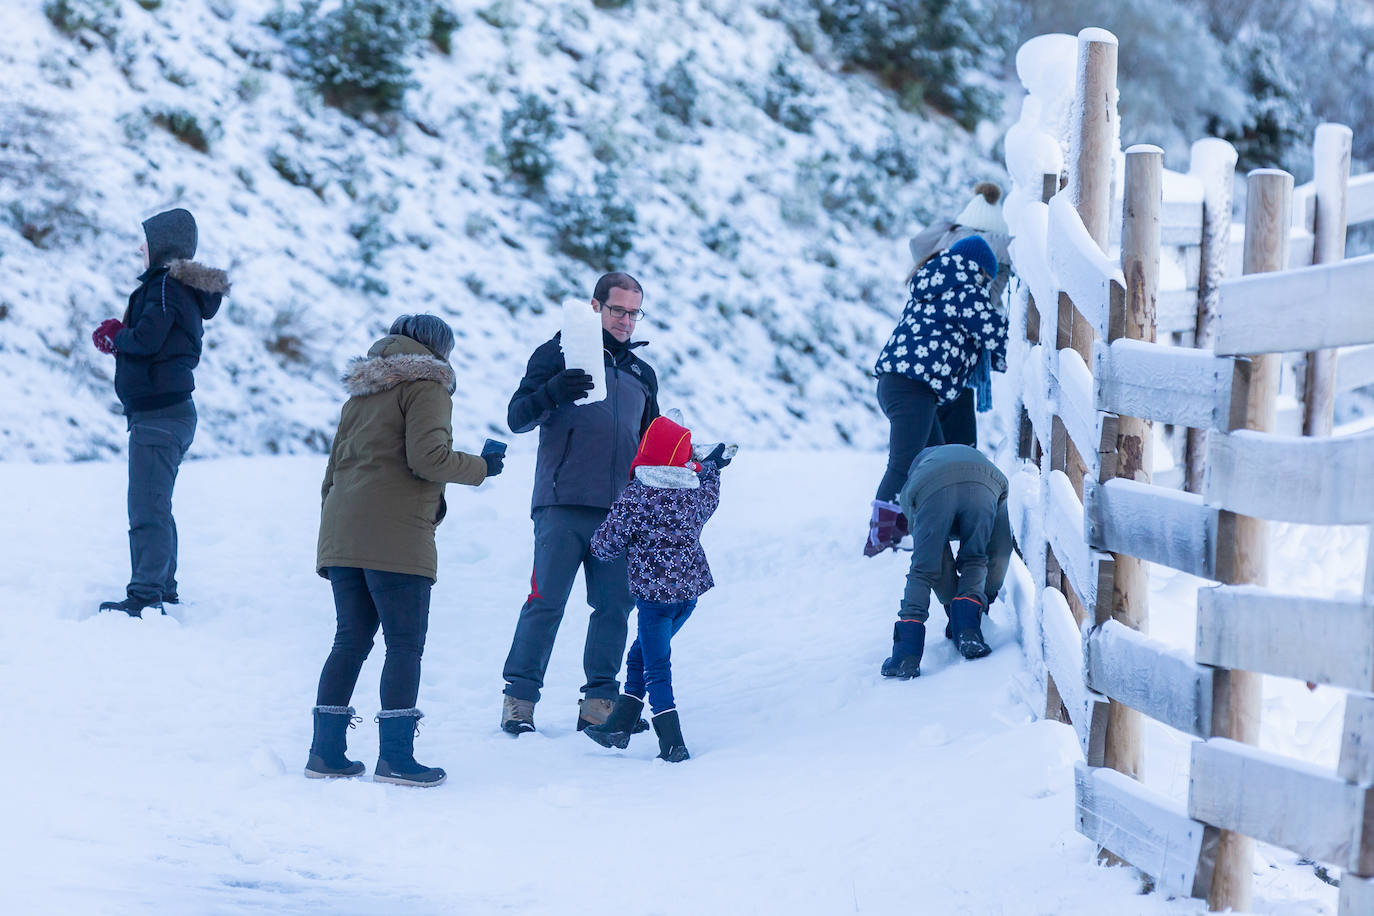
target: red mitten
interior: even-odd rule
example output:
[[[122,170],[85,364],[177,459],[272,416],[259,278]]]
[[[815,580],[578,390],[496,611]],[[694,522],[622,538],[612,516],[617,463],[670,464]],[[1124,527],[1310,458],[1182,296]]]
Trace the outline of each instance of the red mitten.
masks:
[[[107,319],[101,323],[91,336],[95,346],[100,352],[113,355],[116,351],[113,341],[114,334],[123,329],[123,324],[117,319]]]

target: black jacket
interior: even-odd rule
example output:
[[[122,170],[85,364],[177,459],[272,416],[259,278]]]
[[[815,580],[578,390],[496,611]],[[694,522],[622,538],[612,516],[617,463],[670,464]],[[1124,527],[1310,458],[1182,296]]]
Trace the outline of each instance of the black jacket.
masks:
[[[508,407],[508,426],[516,434],[540,428],[532,509],[550,505],[575,505],[609,509],[629,480],[629,470],[643,433],[659,412],[657,400],[658,382],[651,366],[632,352],[645,342],[619,342],[603,330],[607,394],[603,401],[555,406],[544,384],[567,367],[558,334],[533,351],[524,376]]]
[[[225,272],[185,260],[174,260],[168,265],[149,269],[140,278],[140,286],[131,294],[123,320],[124,327],[112,338],[116,351],[115,389],[126,414],[166,407],[189,399],[194,388],[193,371],[198,364],[202,348],[203,322],[214,316],[230,287]]]

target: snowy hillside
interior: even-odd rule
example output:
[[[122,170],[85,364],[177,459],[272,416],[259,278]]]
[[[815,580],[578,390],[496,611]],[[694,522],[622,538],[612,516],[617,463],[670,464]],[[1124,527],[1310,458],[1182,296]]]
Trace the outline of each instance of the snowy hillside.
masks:
[[[726,433],[757,445],[791,440],[875,446],[883,434],[866,372],[903,299],[907,236],[932,216],[958,212],[974,179],[1001,171],[986,155],[998,132],[987,124],[979,142],[943,115],[906,111],[869,76],[842,73],[808,4],[645,0],[631,4],[505,0],[456,2],[450,53],[427,40],[410,61],[416,77],[400,115],[353,117],[309,87],[282,16],[300,7],[267,0],[60,0],[14,0],[1,5],[0,124],[0,448],[7,457],[41,461],[109,457],[122,451],[124,432],[111,385],[113,363],[90,347],[89,332],[100,319],[119,314],[138,271],[139,220],[161,208],[184,204],[200,217],[202,261],[230,270],[235,289],[209,330],[198,382],[198,456],[319,450],[327,444],[341,399],[337,371],[401,312],[433,310],[458,327],[456,430],[461,441],[504,426],[504,407],[531,349],[557,329],[556,304],[569,295],[585,296],[604,267],[628,268],[646,287],[645,355],[659,370],[667,403],[689,403],[707,435]],[[521,137],[552,157],[531,167]]]

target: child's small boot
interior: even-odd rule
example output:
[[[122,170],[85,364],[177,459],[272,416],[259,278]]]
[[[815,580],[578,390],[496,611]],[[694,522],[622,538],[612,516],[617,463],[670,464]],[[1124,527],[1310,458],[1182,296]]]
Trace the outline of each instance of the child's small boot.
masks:
[[[677,710],[673,708],[657,714],[653,716],[652,724],[659,741],[660,751],[658,758],[673,763],[686,761],[690,756],[683,739]]]
[[[410,786],[425,787],[438,786],[446,780],[446,774],[442,768],[426,767],[418,763],[413,756],[414,739],[418,729],[418,724],[423,715],[418,708],[401,710],[382,710],[377,717],[380,741],[379,756],[374,772],[374,781]]]
[[[354,707],[334,706],[317,706],[312,709],[314,723],[313,738],[304,775],[309,778],[352,777],[365,773],[365,766],[362,762],[349,760],[346,756],[346,732],[354,724]]]
[[[895,550],[908,529],[907,521],[898,504],[881,500],[873,500],[872,505],[873,511],[868,538],[864,548],[864,555],[870,558],[890,548]]]
[[[954,599],[949,609],[949,628],[952,632],[956,648],[965,659],[975,659],[987,656],[991,651],[981,632],[981,621],[984,605],[980,598],[973,596],[959,596]]]
[[[601,724],[587,725],[583,732],[602,747],[623,749],[627,747],[632,734],[638,731],[637,727],[644,704],[642,699],[626,694],[621,694],[617,699],[607,719]]]
[[[925,624],[919,621],[899,620],[894,624],[892,656],[885,660],[881,668],[882,676],[903,679],[909,679],[920,676],[920,664],[923,654],[925,638]]]

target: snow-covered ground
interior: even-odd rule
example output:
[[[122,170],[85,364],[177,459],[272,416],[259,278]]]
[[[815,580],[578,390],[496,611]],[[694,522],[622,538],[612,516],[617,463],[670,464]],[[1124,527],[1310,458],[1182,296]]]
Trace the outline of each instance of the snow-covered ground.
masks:
[[[515,740],[498,731],[500,668],[528,581],[531,439],[514,443],[508,472],[479,489],[451,488],[419,705],[428,713],[418,744],[420,760],[448,768],[449,783],[435,790],[402,789],[360,780],[317,782],[302,778],[314,685],[333,630],[328,586],[312,573],[321,458],[293,457],[193,461],[184,466],[176,500],[186,603],[166,619],[135,620],[92,613],[99,600],[118,595],[127,574],[122,464],[0,465],[9,512],[0,577],[0,691],[8,711],[7,777],[0,785],[0,883],[10,913],[490,913],[711,913],[1152,914],[1200,912],[1201,903],[1142,896],[1130,870],[1098,868],[1091,844],[1073,831],[1072,763],[1078,752],[1069,727],[1035,719],[1008,610],[994,607],[989,659],[964,663],[941,638],[932,639],[920,679],[899,684],[881,679],[907,556],[860,557],[867,503],[883,457],[869,452],[744,452],[725,475],[722,507],[703,538],[719,582],[675,642],[675,678],[692,760],[676,767],[653,760],[654,740],[641,735],[623,754],[604,751],[573,731],[586,607],[574,597],[536,716],[541,732]],[[381,647],[365,667],[355,701],[365,720],[351,736],[353,750],[372,767]],[[1314,912],[1309,901],[1263,912]]]

